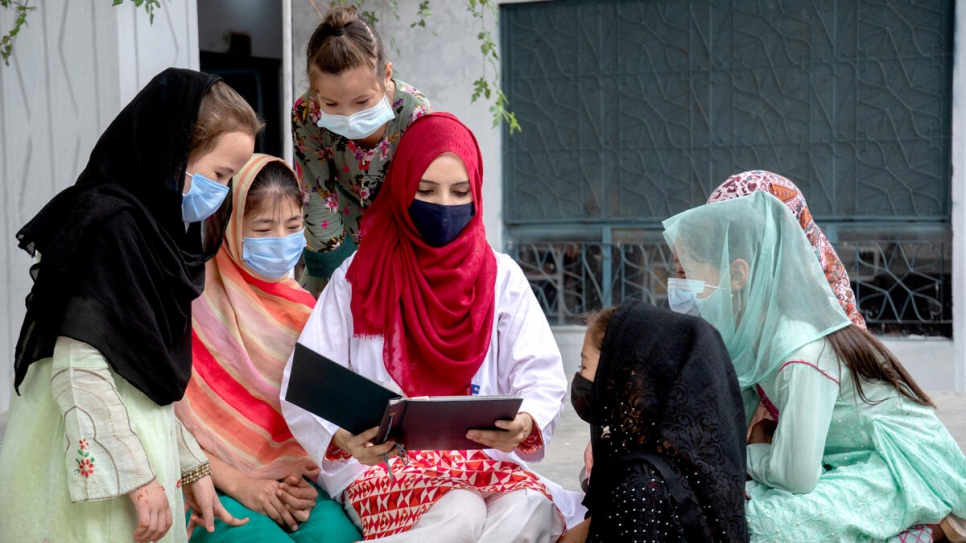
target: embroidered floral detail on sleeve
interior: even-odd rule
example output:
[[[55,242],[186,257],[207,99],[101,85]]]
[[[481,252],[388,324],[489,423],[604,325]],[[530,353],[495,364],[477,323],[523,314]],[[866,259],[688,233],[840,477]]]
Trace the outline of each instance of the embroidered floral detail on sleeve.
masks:
[[[77,452],[80,456],[76,460],[78,467],[74,470],[76,474],[89,478],[94,473],[94,458],[90,456],[89,443],[86,439],[83,438],[79,440],[79,448]]]

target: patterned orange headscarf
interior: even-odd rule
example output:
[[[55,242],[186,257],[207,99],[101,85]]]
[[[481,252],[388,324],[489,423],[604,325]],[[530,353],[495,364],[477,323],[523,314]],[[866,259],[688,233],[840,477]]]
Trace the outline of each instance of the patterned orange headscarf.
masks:
[[[771,172],[758,170],[744,172],[731,176],[715,190],[707,200],[709,204],[752,194],[757,191],[765,191],[779,198],[794,214],[814,249],[824,271],[827,279],[840,304],[853,324],[865,329],[866,325],[863,317],[858,310],[847,272],[840,259],[829,241],[813,219],[803,195],[796,185],[786,178]]]
[[[315,304],[315,299],[292,279],[269,281],[258,278],[242,263],[243,215],[249,190],[259,171],[268,163],[281,159],[256,153],[234,179],[234,208],[221,249],[207,264],[205,290],[192,304],[192,339],[193,361],[192,375],[183,400],[175,405],[177,416],[205,449],[227,463],[253,477],[279,479],[296,472],[310,474],[317,470],[310,457],[294,438],[282,416],[279,399],[284,366]]]

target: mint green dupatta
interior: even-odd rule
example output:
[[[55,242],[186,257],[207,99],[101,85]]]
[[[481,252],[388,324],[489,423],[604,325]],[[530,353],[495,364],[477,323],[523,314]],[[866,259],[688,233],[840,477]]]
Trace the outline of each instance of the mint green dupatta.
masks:
[[[700,206],[674,216],[664,222],[664,237],[680,261],[688,279],[702,280],[711,287],[698,294],[697,304],[700,315],[716,327],[726,344],[742,388],[752,387],[777,368],[794,351],[850,324],[829,285],[812,247],[789,209],[775,196],[761,191],[748,196]]]

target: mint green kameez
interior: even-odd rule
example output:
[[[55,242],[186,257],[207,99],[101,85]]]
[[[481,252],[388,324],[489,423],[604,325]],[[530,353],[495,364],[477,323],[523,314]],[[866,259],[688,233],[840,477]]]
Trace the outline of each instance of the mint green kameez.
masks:
[[[772,444],[748,445],[748,472],[754,480],[746,485],[751,499],[745,504],[753,541],[822,541],[859,542],[888,540],[915,524],[935,524],[951,513],[961,518],[966,516],[966,458],[930,407],[919,405],[899,395],[889,384],[863,382],[863,392],[875,405],[866,404],[857,396],[849,370],[840,364],[824,340],[817,340],[789,356],[778,372],[759,383],[768,399],[779,409],[779,423]]]

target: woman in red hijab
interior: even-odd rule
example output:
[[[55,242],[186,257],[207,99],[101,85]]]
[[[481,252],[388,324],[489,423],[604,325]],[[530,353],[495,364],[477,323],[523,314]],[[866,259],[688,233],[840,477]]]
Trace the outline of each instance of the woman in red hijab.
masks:
[[[567,520],[582,518],[578,496],[531,472],[524,461],[540,461],[560,413],[567,387],[560,356],[548,324],[520,268],[508,256],[494,252],[486,240],[482,217],[482,161],[476,139],[467,127],[451,114],[437,113],[415,120],[401,139],[381,192],[363,219],[361,248],[333,274],[298,342],[367,377],[410,396],[459,395],[515,395],[524,399],[516,419],[496,422],[506,432],[470,430],[467,437],[488,447],[481,450],[411,450],[383,465],[383,454],[395,455],[392,443],[367,447],[377,429],[354,435],[283,400],[283,413],[294,435],[323,469],[318,481],[332,497],[342,500],[368,541],[556,541]],[[286,391],[292,363],[288,364],[282,389]]]

